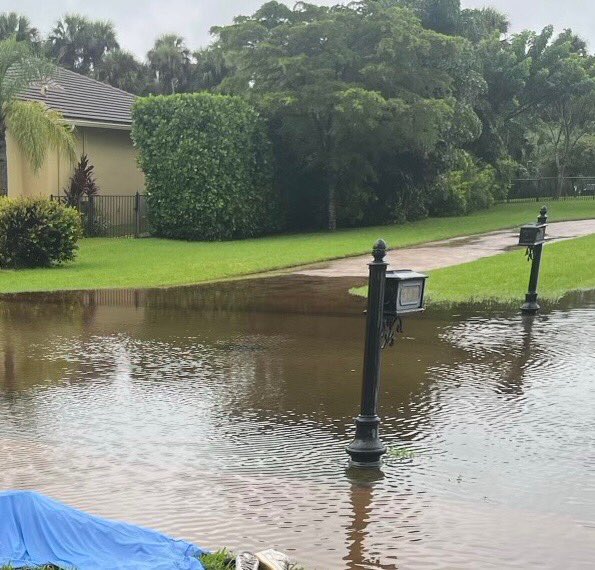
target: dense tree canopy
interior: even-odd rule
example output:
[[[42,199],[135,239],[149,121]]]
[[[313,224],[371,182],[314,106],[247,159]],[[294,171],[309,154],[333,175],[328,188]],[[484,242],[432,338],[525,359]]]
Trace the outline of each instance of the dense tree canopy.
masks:
[[[133,54],[119,49],[110,52],[103,57],[96,70],[95,75],[97,79],[129,92],[134,93],[139,93],[143,92],[148,81],[149,70],[148,67],[137,61]]]
[[[62,66],[83,74],[91,74],[97,70],[106,55],[119,47],[113,26],[110,22],[98,21],[91,21],[84,17],[75,14],[66,16],[58,22],[50,34],[47,44],[48,53]]]
[[[4,13],[0,14],[0,40],[14,39],[17,41],[33,44],[39,41],[39,32],[36,28],[32,26],[30,21],[26,16],[22,16],[12,12],[10,13]]]
[[[393,208],[424,207],[418,203],[408,204],[406,193],[409,180],[421,185],[430,172],[433,154],[447,154],[451,147],[469,142],[479,135],[480,123],[472,107],[473,101],[484,88],[484,82],[476,69],[470,44],[462,38],[446,36],[424,27],[414,11],[404,6],[369,1],[348,7],[338,6],[329,8],[300,3],[293,11],[276,2],[267,3],[251,17],[237,18],[233,25],[215,29],[217,47],[226,54],[233,70],[218,86],[221,91],[241,94],[253,100],[270,117],[284,170],[297,170],[286,178],[299,181],[299,172],[305,172],[325,197],[328,228],[335,229],[337,218],[344,223],[359,222],[376,199],[373,186],[390,184],[395,191]],[[398,165],[389,174],[382,164]],[[294,198],[303,205],[303,195]]]
[[[205,90],[244,97],[267,119],[276,159],[276,183],[284,198],[289,224],[328,227],[409,219],[430,214],[465,213],[505,196],[513,178],[526,175],[559,177],[558,193],[565,176],[595,174],[595,165],[588,161],[595,155],[595,60],[583,40],[568,29],[556,35],[552,27],[510,35],[508,18],[492,8],[462,9],[459,0],[363,0],[327,7],[298,1],[293,8],[273,0],[262,5],[254,14],[236,17],[231,25],[212,28],[213,43],[193,52],[176,33],[158,37],[143,63],[120,49],[112,25],[69,14],[59,21],[45,43],[48,53],[60,64],[132,92],[142,94],[170,94]],[[0,15],[0,36],[38,45],[42,42],[29,21],[15,14]]]

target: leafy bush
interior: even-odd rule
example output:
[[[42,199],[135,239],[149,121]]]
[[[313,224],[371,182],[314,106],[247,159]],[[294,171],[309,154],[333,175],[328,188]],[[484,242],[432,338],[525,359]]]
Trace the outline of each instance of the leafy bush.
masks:
[[[448,172],[439,176],[430,191],[430,211],[432,215],[442,216],[455,215],[465,215],[477,210],[489,208],[494,203],[495,199],[507,194],[507,190],[504,183],[498,180],[496,169],[490,165],[483,165],[478,162],[470,155],[463,151],[458,151],[455,167]]]
[[[500,200],[506,199],[512,187],[513,181],[516,177],[521,177],[522,166],[517,162],[509,157],[498,159],[495,164],[497,185],[498,184],[497,192],[494,196],[495,199]]]
[[[82,235],[81,217],[75,209],[45,199],[15,198],[0,198],[0,267],[5,268],[44,267],[73,260],[78,249],[77,242]]]
[[[67,186],[64,190],[67,204],[71,206],[77,206],[84,195],[89,196],[96,195],[99,191],[94,174],[94,166],[90,164],[86,154],[82,154],[78,164],[75,168]]]
[[[151,224],[156,234],[169,238],[215,240],[248,237],[271,231],[278,228],[278,201],[273,189],[272,174],[272,153],[264,124],[256,111],[242,99],[236,97],[198,93],[144,98],[137,100],[133,113],[133,138],[140,152],[139,163],[146,176],[148,209]]]

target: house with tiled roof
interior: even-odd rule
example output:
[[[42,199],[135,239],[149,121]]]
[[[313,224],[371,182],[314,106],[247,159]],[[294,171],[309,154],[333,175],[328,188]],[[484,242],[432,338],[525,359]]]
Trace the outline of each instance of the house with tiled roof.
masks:
[[[50,108],[62,113],[66,122],[73,126],[77,141],[77,153],[88,155],[90,163],[94,165],[97,182],[102,195],[131,195],[144,189],[144,177],[136,162],[137,154],[131,139],[132,111],[135,96],[119,89],[71,71],[59,67],[52,78],[42,83],[34,83],[18,97],[23,100],[44,102]],[[68,159],[55,150],[49,151],[45,163],[39,171],[34,172],[8,131],[7,136],[8,177],[8,196],[45,196],[62,194],[74,167]]]

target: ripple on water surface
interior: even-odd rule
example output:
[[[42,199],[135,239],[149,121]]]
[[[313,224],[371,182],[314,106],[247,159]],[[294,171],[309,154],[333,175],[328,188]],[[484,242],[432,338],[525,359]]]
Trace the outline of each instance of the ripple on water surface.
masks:
[[[262,300],[263,282],[228,285],[221,290],[202,288],[125,297],[72,298],[55,303],[29,301],[0,304],[0,458],[0,488],[33,488],[93,513],[147,525],[210,547],[276,547],[291,552],[309,569],[444,568],[592,568],[595,553],[595,377],[595,304],[589,296],[579,307],[556,310],[529,320],[513,314],[451,316],[437,311],[406,322],[406,333],[393,350],[385,351],[381,398],[382,436],[391,449],[382,473],[371,477],[346,472],[344,447],[351,438],[359,399],[363,322],[357,300],[342,300],[333,292],[333,315],[278,299],[296,292],[274,280],[272,300]]]

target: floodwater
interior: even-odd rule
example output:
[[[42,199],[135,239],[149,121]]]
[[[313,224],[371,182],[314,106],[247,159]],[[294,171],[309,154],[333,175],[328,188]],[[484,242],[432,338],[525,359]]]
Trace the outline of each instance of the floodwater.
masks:
[[[258,549],[273,546],[286,551],[309,570],[439,568],[593,568],[595,564],[595,294],[580,294],[532,319],[523,319],[516,311],[484,307],[433,310],[405,320],[405,331],[393,348],[385,350],[381,397],[382,436],[391,449],[381,473],[347,472],[344,446],[350,441],[359,404],[364,324],[363,301],[345,294],[352,281],[291,276],[171,290],[73,293],[12,298],[0,303],[0,489],[34,489],[93,513],[149,526],[204,546]]]

